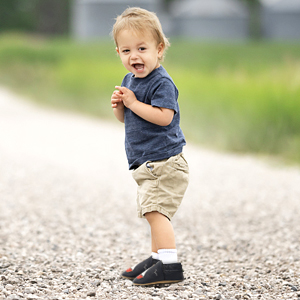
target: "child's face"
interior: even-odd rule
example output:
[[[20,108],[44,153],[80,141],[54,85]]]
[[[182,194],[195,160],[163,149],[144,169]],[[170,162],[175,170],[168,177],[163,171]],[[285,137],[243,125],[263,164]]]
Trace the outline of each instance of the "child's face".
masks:
[[[162,57],[164,49],[163,44],[157,45],[157,42],[149,31],[144,34],[137,34],[132,31],[123,29],[119,34],[117,38],[118,46],[116,49],[120,57],[125,68],[139,78],[144,78],[154,70],[160,66],[159,59]]]

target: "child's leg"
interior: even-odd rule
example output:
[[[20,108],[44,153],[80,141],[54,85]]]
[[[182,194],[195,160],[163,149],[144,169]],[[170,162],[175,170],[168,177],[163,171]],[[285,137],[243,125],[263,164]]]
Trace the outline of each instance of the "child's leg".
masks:
[[[146,212],[145,217],[151,226],[152,250],[157,250],[159,255],[159,261],[145,272],[136,277],[133,281],[133,285],[139,285],[143,286],[152,285],[163,283],[173,283],[178,282],[184,280],[183,272],[181,263],[177,262],[177,252],[175,242],[175,238],[172,224],[171,223],[168,218],[156,211],[153,212],[147,213]]]
[[[154,212],[147,213],[146,212],[145,217],[150,225],[151,229],[152,249],[153,252],[157,252],[160,249],[176,249],[175,238],[173,227],[171,223],[167,217],[160,213],[156,211],[152,211]]]
[[[153,231],[151,228],[151,245],[152,253],[158,253],[158,249],[156,243],[156,242]]]

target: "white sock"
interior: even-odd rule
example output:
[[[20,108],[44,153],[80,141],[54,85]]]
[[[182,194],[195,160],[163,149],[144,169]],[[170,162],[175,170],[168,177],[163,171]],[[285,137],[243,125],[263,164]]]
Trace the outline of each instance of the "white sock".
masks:
[[[151,254],[153,259],[159,260],[159,254],[155,252],[152,252]]]
[[[177,263],[178,262],[177,255],[177,250],[175,249],[160,249],[158,250],[159,260],[160,260],[165,264]]]

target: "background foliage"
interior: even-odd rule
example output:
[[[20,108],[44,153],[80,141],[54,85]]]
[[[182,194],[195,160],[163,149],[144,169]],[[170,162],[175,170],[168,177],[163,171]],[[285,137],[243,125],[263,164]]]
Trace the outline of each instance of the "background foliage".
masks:
[[[67,34],[69,31],[69,20],[71,1],[73,0],[0,0],[0,32],[11,30],[18,31],[33,32],[43,34]]]

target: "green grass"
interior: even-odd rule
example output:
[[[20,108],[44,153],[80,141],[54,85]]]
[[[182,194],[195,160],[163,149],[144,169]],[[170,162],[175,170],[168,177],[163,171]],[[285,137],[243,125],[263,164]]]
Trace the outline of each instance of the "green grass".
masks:
[[[263,43],[265,44],[230,45],[216,46],[208,45],[192,45],[187,51],[179,46],[175,55],[179,58],[175,66],[170,65],[170,69],[183,97],[182,101],[188,100],[188,106],[183,105],[183,114],[188,115],[184,123],[193,139],[231,151],[250,152],[278,155],[296,161],[300,161],[300,45],[280,45]],[[184,61],[184,51],[187,58]],[[198,57],[192,54],[198,52]]]
[[[172,45],[168,51],[164,65],[174,80],[180,92],[179,104],[181,108],[182,126],[186,135],[189,139],[207,146],[230,151],[247,152],[275,155],[283,159],[300,163],[300,44],[278,44],[267,42],[239,44],[207,44],[171,39]],[[113,42],[109,40],[96,43],[81,44],[65,39],[49,40],[21,35],[1,35],[0,40],[0,82],[13,88],[17,91],[31,97],[39,103],[64,109],[77,111],[103,118],[114,118],[110,106],[110,96],[115,86],[120,84],[126,72],[115,52]]]

